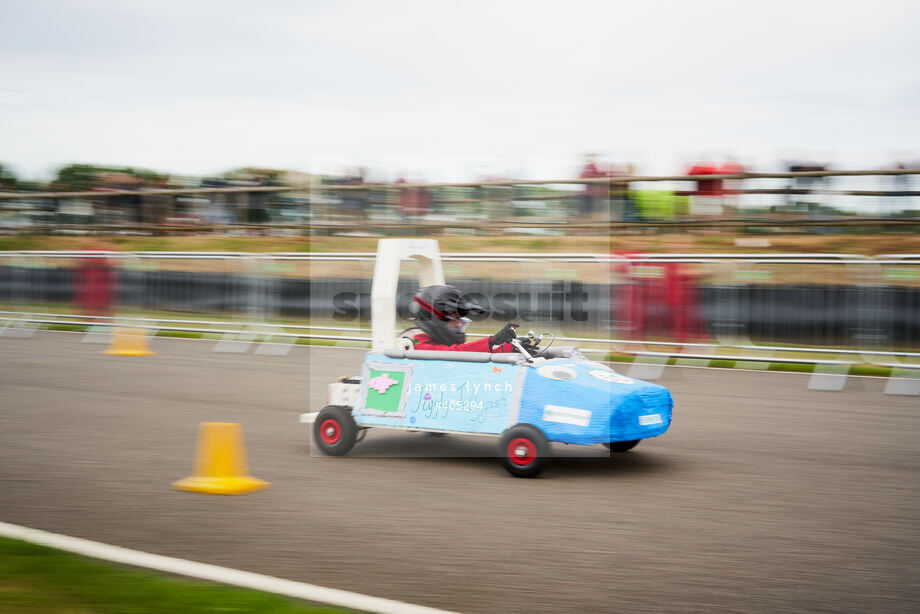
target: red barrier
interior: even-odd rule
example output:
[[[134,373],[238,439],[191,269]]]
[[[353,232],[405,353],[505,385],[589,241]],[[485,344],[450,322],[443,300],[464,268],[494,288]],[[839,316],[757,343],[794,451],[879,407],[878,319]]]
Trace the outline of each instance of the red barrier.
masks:
[[[83,258],[75,269],[74,292],[74,303],[79,313],[107,317],[112,315],[115,296],[115,282],[116,274],[107,258]]]
[[[613,264],[613,272],[622,276],[623,282],[614,285],[613,319],[630,339],[647,339],[664,336],[669,337],[683,343],[698,341],[705,337],[705,328],[702,315],[701,300],[696,274],[686,270],[682,263],[633,262],[639,255],[631,253],[617,253],[626,260]]]

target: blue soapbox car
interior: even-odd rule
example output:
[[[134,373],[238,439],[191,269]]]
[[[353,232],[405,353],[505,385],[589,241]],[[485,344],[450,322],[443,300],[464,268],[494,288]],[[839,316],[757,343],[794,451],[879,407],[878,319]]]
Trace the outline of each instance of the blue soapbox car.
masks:
[[[515,341],[521,353],[507,354],[413,350],[393,343],[391,331],[375,341],[375,348],[366,354],[360,377],[343,378],[329,387],[328,405],[311,417],[315,443],[328,455],[343,455],[349,452],[366,428],[384,428],[424,432],[492,435],[500,437],[499,456],[504,467],[515,477],[532,477],[543,471],[551,456],[550,442],[584,445],[604,444],[613,452],[626,452],[641,440],[664,434],[671,424],[673,400],[667,388],[620,375],[607,365],[586,359],[576,348],[539,347],[540,339],[530,333],[530,344],[538,348],[531,354]],[[394,331],[389,319],[373,323],[374,330]],[[379,280],[382,248],[378,247],[378,269],[375,273],[375,291]]]

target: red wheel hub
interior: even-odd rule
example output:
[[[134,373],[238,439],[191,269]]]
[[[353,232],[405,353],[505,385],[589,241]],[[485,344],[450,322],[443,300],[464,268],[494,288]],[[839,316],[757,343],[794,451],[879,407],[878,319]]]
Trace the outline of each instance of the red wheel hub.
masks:
[[[323,442],[330,445],[336,444],[341,435],[341,428],[339,424],[336,420],[330,418],[326,420],[321,424],[320,431],[320,435]]]
[[[524,438],[517,438],[510,441],[507,447],[507,456],[513,464],[520,466],[527,466],[536,460],[537,454],[536,446],[531,440]]]

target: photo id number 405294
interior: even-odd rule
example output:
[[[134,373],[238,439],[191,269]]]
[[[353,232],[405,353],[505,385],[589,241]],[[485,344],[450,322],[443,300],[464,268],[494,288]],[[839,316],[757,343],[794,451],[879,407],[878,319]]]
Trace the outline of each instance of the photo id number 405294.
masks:
[[[435,403],[436,409],[445,409],[455,411],[465,411],[482,410],[484,407],[483,401],[455,400],[449,400],[447,401],[439,401]]]

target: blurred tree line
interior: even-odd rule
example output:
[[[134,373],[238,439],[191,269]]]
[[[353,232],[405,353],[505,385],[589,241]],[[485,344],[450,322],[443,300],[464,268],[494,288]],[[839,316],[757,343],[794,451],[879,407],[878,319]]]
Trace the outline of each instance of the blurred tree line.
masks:
[[[0,163],[0,189],[8,191],[36,191],[40,190],[63,191],[84,191],[110,183],[113,188],[123,184],[127,187],[137,187],[143,185],[166,184],[169,176],[146,169],[76,163],[65,166],[59,169],[52,180],[46,183],[35,181],[21,180],[8,165]]]

